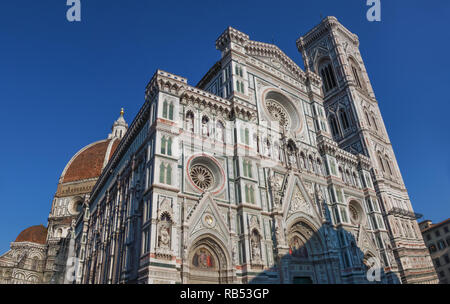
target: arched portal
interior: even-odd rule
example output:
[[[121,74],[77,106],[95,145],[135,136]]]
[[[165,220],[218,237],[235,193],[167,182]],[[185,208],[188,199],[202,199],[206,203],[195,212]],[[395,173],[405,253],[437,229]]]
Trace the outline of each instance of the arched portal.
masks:
[[[303,284],[322,283],[329,283],[327,277],[322,275],[319,270],[320,265],[324,263],[320,260],[324,258],[322,240],[317,230],[313,228],[313,226],[305,221],[301,220],[294,223],[289,230],[288,237],[289,255],[286,257],[287,265],[286,269],[290,272],[284,276],[287,281],[285,283]]]
[[[192,284],[213,284],[228,283],[227,271],[228,265],[227,257],[222,245],[212,237],[208,236],[200,239],[194,243],[188,255],[189,271],[187,283]]]

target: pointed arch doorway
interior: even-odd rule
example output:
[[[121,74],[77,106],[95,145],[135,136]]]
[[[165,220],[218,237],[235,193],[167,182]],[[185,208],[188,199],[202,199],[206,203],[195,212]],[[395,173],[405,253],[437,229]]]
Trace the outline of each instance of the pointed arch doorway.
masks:
[[[205,237],[195,242],[188,255],[189,271],[187,283],[190,284],[215,284],[228,283],[227,272],[228,265],[225,252],[222,246],[217,241],[210,237]]]

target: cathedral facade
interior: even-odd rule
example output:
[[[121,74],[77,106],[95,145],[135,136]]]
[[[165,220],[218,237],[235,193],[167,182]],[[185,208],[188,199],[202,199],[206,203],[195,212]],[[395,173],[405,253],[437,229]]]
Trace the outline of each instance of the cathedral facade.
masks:
[[[125,122],[122,111],[107,139],[90,144],[74,155],[63,170],[51,207],[47,226],[34,226],[24,230],[11,245],[11,250],[0,257],[0,283],[75,283],[79,284],[118,283],[357,283],[438,283],[437,276],[417,223],[418,215],[414,212],[367,73],[359,51],[359,39],[333,17],[328,17],[296,42],[303,59],[305,70],[301,68],[275,45],[251,40],[248,35],[229,26],[215,42],[221,56],[195,87],[184,78],[158,69],[146,87],[145,102],[130,126]]]
[[[328,17],[296,42],[303,59],[305,70],[301,69],[275,45],[250,40],[249,36],[231,27],[226,29],[215,42],[222,57],[206,74],[196,86],[190,86],[185,78],[158,70],[146,87],[145,102],[96,183],[74,226],[74,252],[77,262],[72,269],[75,283],[360,283],[372,282],[393,283],[436,283],[437,279],[430,257],[421,235],[370,81],[360,54],[358,37],[343,26],[333,17]]]

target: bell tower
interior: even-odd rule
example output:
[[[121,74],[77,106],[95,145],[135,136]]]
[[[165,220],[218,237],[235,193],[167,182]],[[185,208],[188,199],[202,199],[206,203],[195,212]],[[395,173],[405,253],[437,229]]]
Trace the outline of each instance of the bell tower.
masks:
[[[388,135],[378,105],[370,80],[359,50],[359,41],[358,36],[352,33],[346,28],[334,17],[326,17],[315,27],[305,35],[297,39],[297,47],[303,58],[305,69],[320,76],[322,80],[322,91],[326,113],[333,139],[338,143],[339,147],[353,154],[362,154],[370,158],[372,167],[371,171],[378,199],[382,207],[385,222],[390,231],[390,245],[394,250],[394,254],[404,283],[411,283],[432,282],[437,278],[427,249],[424,243],[416,220],[418,216],[414,212]],[[420,272],[421,276],[415,275]]]

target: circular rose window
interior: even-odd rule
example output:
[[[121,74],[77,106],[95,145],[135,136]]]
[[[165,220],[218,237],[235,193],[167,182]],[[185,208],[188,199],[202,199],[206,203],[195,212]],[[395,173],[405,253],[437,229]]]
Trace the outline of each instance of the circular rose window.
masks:
[[[214,177],[211,171],[206,167],[202,165],[194,165],[190,170],[190,176],[194,184],[202,190],[204,191],[210,189],[214,184]]]
[[[215,158],[205,154],[198,154],[189,158],[187,162],[186,174],[189,181],[195,189],[201,192],[212,192],[216,194],[223,190],[225,179],[225,175],[221,165]]]

